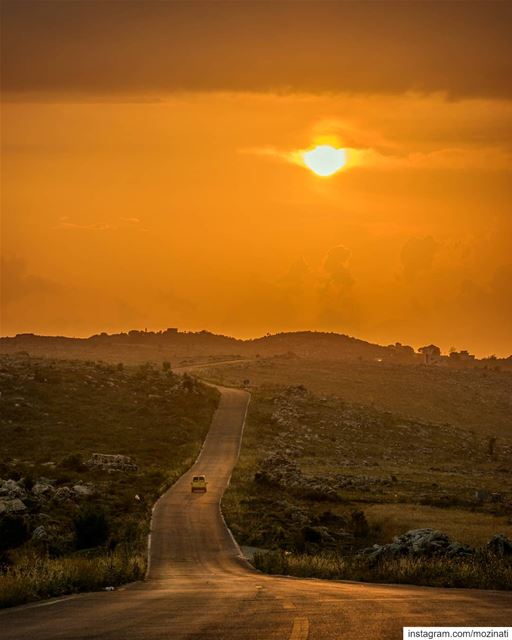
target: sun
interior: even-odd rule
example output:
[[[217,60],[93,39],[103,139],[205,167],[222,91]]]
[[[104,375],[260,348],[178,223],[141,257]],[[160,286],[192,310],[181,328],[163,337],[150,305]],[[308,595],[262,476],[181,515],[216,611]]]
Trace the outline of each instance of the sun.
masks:
[[[347,161],[345,149],[340,148],[336,148],[330,145],[321,145],[303,153],[303,160],[306,166],[317,175],[324,177],[331,176],[345,166]]]

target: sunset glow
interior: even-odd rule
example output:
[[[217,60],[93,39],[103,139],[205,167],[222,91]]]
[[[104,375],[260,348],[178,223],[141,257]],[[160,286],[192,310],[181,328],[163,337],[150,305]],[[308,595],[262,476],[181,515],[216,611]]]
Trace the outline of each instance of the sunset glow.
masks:
[[[465,5],[464,29],[453,32],[449,25],[459,24],[459,3],[402,3],[391,12],[386,3],[307,2],[285,3],[201,3],[151,2],[152,11],[135,10],[147,2],[48,2],[11,2],[3,15],[5,60],[2,76],[2,304],[4,333],[30,332],[86,336],[96,332],[174,326],[246,337],[303,329],[340,332],[387,344],[398,340],[415,345],[433,342],[445,349],[466,347],[479,354],[509,354],[512,349],[512,263],[510,255],[512,179],[512,94],[505,60],[511,60],[506,3],[489,10],[478,3]],[[358,36],[339,47],[340,33],[348,28]]]
[[[304,164],[316,174],[323,177],[327,177],[336,173],[346,165],[346,153],[344,149],[338,149],[328,145],[320,145],[311,150],[303,153]]]

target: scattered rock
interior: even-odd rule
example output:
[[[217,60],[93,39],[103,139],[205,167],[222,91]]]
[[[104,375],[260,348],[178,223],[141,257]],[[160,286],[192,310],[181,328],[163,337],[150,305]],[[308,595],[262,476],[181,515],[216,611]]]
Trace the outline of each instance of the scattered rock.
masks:
[[[418,529],[411,530],[400,536],[394,538],[392,543],[384,545],[375,545],[362,551],[361,554],[368,556],[371,560],[382,560],[393,559],[401,557],[418,557],[429,558],[438,556],[447,557],[461,557],[473,555],[474,550],[467,546],[451,540],[447,534],[437,530],[429,528]]]
[[[87,463],[88,467],[110,471],[137,471],[138,468],[133,459],[129,456],[118,454],[109,454],[93,453],[91,458]]]
[[[41,499],[47,499],[51,498],[55,491],[54,487],[48,483],[42,482],[37,482],[32,488],[32,494],[36,497]]]
[[[18,498],[8,499],[4,498],[0,498],[0,515],[6,513],[13,514],[17,514],[25,512],[27,508],[23,501]]]
[[[59,503],[62,503],[72,501],[75,496],[74,492],[68,487],[64,486],[58,488],[55,492],[53,496],[53,500]]]
[[[12,499],[16,498],[23,499],[27,496],[26,492],[24,488],[21,484],[16,481],[12,479],[6,480],[0,480],[0,497],[3,498]]]

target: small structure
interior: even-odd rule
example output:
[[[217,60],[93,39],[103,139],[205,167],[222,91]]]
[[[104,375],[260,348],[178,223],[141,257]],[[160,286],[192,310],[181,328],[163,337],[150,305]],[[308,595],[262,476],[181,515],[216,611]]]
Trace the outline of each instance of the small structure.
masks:
[[[418,351],[424,355],[425,359],[425,364],[430,365],[440,361],[441,359],[441,352],[439,347],[435,345],[431,344],[427,346],[421,347]]]

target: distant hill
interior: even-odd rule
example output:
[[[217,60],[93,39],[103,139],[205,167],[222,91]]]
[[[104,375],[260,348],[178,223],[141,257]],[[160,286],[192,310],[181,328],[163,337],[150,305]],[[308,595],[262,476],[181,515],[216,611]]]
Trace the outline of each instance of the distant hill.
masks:
[[[341,334],[317,332],[301,332],[283,333],[246,340],[211,333],[207,331],[193,332],[181,332],[175,329],[169,329],[160,332],[132,331],[116,334],[101,333],[87,338],[73,338],[57,336],[41,336],[33,334],[19,334],[14,337],[0,338],[0,353],[11,353],[25,351],[32,355],[86,359],[103,359],[107,361],[121,361],[134,362],[170,359],[179,362],[184,359],[195,360],[207,357],[222,358],[241,357],[266,357],[285,354],[306,358],[360,359],[373,360],[378,358],[409,361],[423,356],[415,355],[413,348],[400,345],[385,347]]]
[[[159,332],[133,330],[125,333],[111,334],[103,333],[84,338],[74,338],[59,336],[41,336],[33,334],[19,334],[14,337],[0,337],[0,353],[14,353],[25,352],[31,355],[61,358],[100,360],[111,362],[139,363],[149,361],[170,361],[173,366],[201,361],[241,358],[271,357],[276,355],[312,359],[382,361],[408,364],[425,362],[424,354],[416,353],[412,347],[398,343],[386,346],[371,343],[343,334],[309,331],[280,333],[252,339],[243,340],[206,331],[184,332],[171,328]],[[512,358],[505,360],[469,360],[440,357],[437,363],[458,366],[472,364],[512,367]]]

